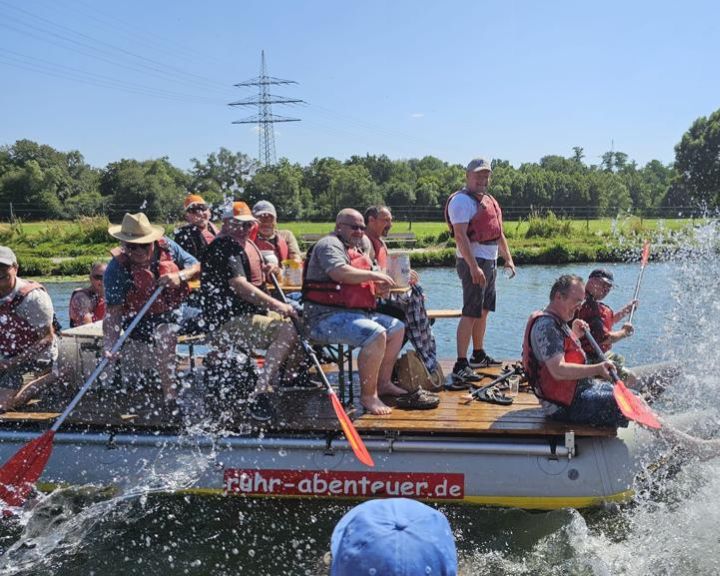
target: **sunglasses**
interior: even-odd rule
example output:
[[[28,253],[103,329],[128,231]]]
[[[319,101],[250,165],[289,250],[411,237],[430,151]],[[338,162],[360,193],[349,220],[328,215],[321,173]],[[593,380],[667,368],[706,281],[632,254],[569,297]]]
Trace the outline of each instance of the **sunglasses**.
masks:
[[[204,212],[209,210],[209,206],[194,206],[189,208],[188,208],[187,212],[197,213]]]
[[[347,226],[353,230],[354,231],[364,231],[366,230],[366,226],[364,225],[341,223],[342,225]]]
[[[101,280],[105,277],[101,274],[92,274],[91,277],[91,279],[96,280]]]
[[[129,243],[124,246],[125,250],[132,251],[147,251],[148,247],[152,246],[154,244],[152,243],[141,244],[137,243]]]
[[[251,221],[244,221],[232,220],[232,222],[234,226],[248,230],[252,228],[255,223]]]

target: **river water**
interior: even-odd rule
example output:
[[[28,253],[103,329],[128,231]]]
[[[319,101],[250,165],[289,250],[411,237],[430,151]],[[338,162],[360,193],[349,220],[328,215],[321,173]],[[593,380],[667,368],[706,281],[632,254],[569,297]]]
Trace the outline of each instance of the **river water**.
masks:
[[[193,476],[206,462],[178,462],[178,469],[149,478],[146,486],[125,486],[120,494],[93,490],[56,492],[14,524],[0,527],[0,574],[55,575],[187,574],[198,575],[312,575],[328,573],[322,561],[334,525],[351,503],[261,500],[198,496],[169,496],[161,493],[171,488],[192,486]],[[622,574],[720,575],[720,555],[717,532],[720,525],[720,459],[716,460],[692,462],[657,480],[630,505],[599,510],[538,512],[443,506],[453,528],[459,552],[461,575],[599,575]],[[633,364],[682,359],[688,366],[686,375],[655,407],[682,428],[705,437],[713,436],[720,420],[718,384],[720,300],[715,228],[710,227],[697,232],[698,247],[671,262],[653,262],[647,267],[635,320],[636,334],[615,346]],[[545,305],[551,282],[562,273],[576,273],[586,278],[593,265],[522,267],[515,279],[498,278],[498,311],[490,317],[486,349],[498,358],[518,358],[525,321],[533,310]],[[458,308],[462,305],[459,284],[453,269],[419,270],[430,308]],[[606,301],[617,309],[631,298],[639,270],[637,263],[606,266],[613,271],[618,285]],[[441,357],[455,357],[455,320],[440,320],[434,327]],[[74,284],[49,284],[62,323],[67,326],[67,301]]]

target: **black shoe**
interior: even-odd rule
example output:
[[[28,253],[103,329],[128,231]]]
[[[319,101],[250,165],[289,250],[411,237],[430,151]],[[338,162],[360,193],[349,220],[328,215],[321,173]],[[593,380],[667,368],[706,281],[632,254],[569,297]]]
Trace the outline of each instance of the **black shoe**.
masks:
[[[272,420],[276,415],[268,394],[264,393],[258,393],[255,397],[248,405],[247,410],[250,416],[254,419],[261,422],[266,422]]]
[[[494,366],[498,366],[502,365],[502,362],[497,360],[486,354],[484,356],[480,357],[476,355],[472,355],[469,360],[468,363],[471,368],[485,368]]]
[[[472,368],[467,364],[460,366],[456,364],[451,375],[451,378],[453,385],[458,385],[461,383],[480,382],[483,378],[476,374]],[[458,390],[463,388],[454,388]]]

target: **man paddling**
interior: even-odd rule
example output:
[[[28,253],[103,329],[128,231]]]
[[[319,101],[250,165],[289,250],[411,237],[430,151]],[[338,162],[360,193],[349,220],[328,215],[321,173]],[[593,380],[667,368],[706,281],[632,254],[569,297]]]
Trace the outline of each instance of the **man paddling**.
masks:
[[[627,426],[628,421],[623,415],[614,399],[610,373],[613,366],[609,360],[588,365],[580,340],[588,324],[583,320],[573,318],[585,299],[585,285],[580,277],[573,275],[563,275],[555,281],[550,292],[550,301],[544,310],[534,312],[528,320],[523,341],[523,365],[535,394],[539,397],[546,415],[554,419],[580,424],[608,427]],[[567,325],[572,320],[572,329]]]
[[[113,257],[106,269],[104,280],[107,309],[103,324],[104,348],[107,355],[124,329],[129,325],[133,318],[148,300],[159,285],[165,287],[160,296],[130,335],[130,339],[152,345],[154,363],[159,376],[166,405],[174,412],[178,392],[175,381],[177,333],[180,321],[179,307],[189,294],[188,281],[199,276],[200,266],[198,261],[173,241],[164,236],[164,229],[160,226],[152,225],[145,214],[125,214],[121,225],[111,225],[108,230],[111,236],[121,241],[121,246],[110,251]]]
[[[53,327],[54,312],[52,302],[44,287],[40,284],[18,277],[18,263],[14,252],[8,247],[0,246],[0,411],[10,410],[30,398],[18,393],[23,381],[23,376],[38,369],[48,367],[57,357],[57,343]]]
[[[603,301],[608,295],[615,284],[612,272],[606,269],[596,269],[591,272],[585,287],[585,300],[574,316],[587,322],[591,334],[608,359],[614,362],[623,378],[630,378],[633,384],[636,379],[628,370],[624,369],[624,357],[610,351],[613,344],[632,335],[635,330],[630,322],[625,322],[619,330],[613,330],[614,325],[630,314],[631,310],[639,304],[637,300],[631,301],[616,313]],[[583,348],[590,362],[596,362],[600,361],[590,343],[583,336],[582,341]]]

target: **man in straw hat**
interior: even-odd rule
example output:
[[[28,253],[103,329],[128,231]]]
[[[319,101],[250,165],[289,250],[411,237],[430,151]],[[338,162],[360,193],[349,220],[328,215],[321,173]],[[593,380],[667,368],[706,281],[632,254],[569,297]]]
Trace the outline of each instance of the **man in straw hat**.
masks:
[[[189,194],[185,199],[184,203],[186,224],[174,232],[174,236],[175,240],[180,247],[198,259],[201,259],[207,245],[211,243],[218,234],[218,230],[210,220],[211,214],[210,208],[201,196],[193,194]]]
[[[106,314],[103,322],[104,348],[107,355],[119,337],[121,330],[127,327],[158,286],[165,286],[164,290],[131,334],[130,339],[155,345],[154,357],[166,403],[173,408],[178,392],[174,379],[176,356],[178,308],[189,293],[187,282],[199,276],[200,266],[196,259],[171,240],[165,237],[162,226],[152,225],[145,214],[125,214],[121,225],[111,225],[108,230],[109,234],[121,241],[121,246],[110,251],[113,257],[107,267],[104,278],[106,305]]]
[[[18,277],[18,263],[14,252],[8,247],[0,246],[0,411],[12,409],[30,398],[27,389],[23,395],[17,393],[22,384],[24,375],[38,368],[49,366],[57,356],[57,344],[53,328],[54,310],[49,296],[42,285]]]
[[[201,284],[203,312],[215,346],[221,349],[238,342],[245,350],[261,349],[266,350],[265,363],[250,405],[250,413],[256,420],[268,420],[272,418],[273,412],[269,396],[278,377],[281,366],[287,361],[286,373],[295,370],[300,358],[297,348],[298,334],[288,317],[297,318],[297,313],[292,306],[274,298],[267,292],[266,286],[269,274],[277,273],[279,268],[275,265],[266,264],[259,249],[249,238],[257,222],[246,202],[235,202],[223,213],[223,226],[219,235],[206,251],[203,258]]]

